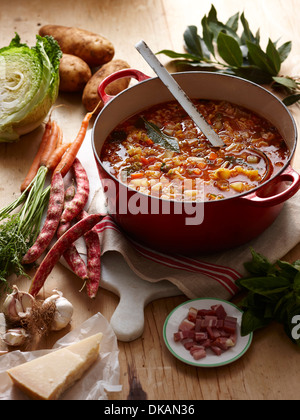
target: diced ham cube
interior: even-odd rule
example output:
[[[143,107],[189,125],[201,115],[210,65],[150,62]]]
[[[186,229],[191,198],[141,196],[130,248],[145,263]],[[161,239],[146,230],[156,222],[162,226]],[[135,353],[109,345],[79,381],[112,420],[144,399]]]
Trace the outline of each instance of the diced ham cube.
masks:
[[[216,328],[217,327],[219,329],[223,329],[224,324],[224,320],[218,319],[217,324]]]
[[[206,348],[210,347],[212,343],[212,340],[210,339],[208,339],[202,342],[201,343],[202,346]]]
[[[222,337],[226,337],[229,338],[231,334],[227,332],[222,329],[223,330],[219,330],[220,334]]]
[[[205,349],[204,346],[197,344],[196,344],[190,348],[190,353],[193,354],[193,352],[197,351],[198,350]]]
[[[223,320],[226,318],[227,314],[224,308],[221,304],[219,304],[211,307],[212,310],[215,311],[216,315],[218,319]]]
[[[216,314],[214,310],[210,309],[200,309],[202,310],[198,310],[198,312],[197,316],[199,317],[203,317],[208,315],[209,316],[216,316]]]
[[[207,328],[208,335],[210,339],[214,340],[221,336],[221,335],[218,329],[210,327]]]
[[[206,351],[204,350],[198,350],[198,351],[193,353],[193,358],[196,360],[200,360],[206,357]]]
[[[184,339],[181,341],[185,348],[188,350],[195,344],[195,341],[194,340],[190,338],[185,338],[187,339]]]
[[[232,334],[235,333],[237,324],[237,320],[236,318],[227,316],[224,321],[224,328],[223,326],[224,331],[228,332]]]
[[[202,319],[201,328],[202,330],[208,327],[216,327],[217,325],[218,320],[217,317],[213,316],[207,316],[209,315],[205,316],[203,320]]]
[[[235,346],[236,342],[234,342],[234,339],[225,337],[220,337],[213,341],[212,346],[216,346],[220,348],[225,351],[226,350],[227,350],[230,348]]]
[[[223,353],[221,348],[220,348],[216,346],[212,346],[210,347],[213,352],[218,356],[219,356]]]
[[[237,341],[237,331],[235,331],[235,333],[230,335],[230,339],[234,344],[235,345]]]
[[[183,338],[182,332],[180,331],[176,332],[174,334],[174,341],[176,342],[180,342]]]
[[[195,332],[195,339],[197,342],[201,341],[206,340],[208,339],[208,335],[207,332]]]
[[[198,310],[192,307],[189,310],[188,316],[188,320],[195,323],[196,322],[197,314]]]
[[[201,318],[197,318],[195,324],[195,332],[205,331],[205,329],[202,329],[202,323],[203,319]]]
[[[225,351],[228,350],[229,347],[227,342],[228,340],[228,338],[224,337],[220,337],[213,341],[212,346],[217,347]]]
[[[195,331],[193,330],[184,330],[186,331],[182,331],[183,338],[193,338],[194,340],[195,335]]]
[[[191,330],[195,329],[195,323],[188,320],[189,319],[184,319],[181,323],[179,327],[179,330],[182,331]]]
[[[191,353],[192,355],[195,360],[199,360],[205,358],[207,354],[206,355],[206,350],[203,348],[198,348],[200,349],[196,349]]]
[[[225,319],[225,321],[235,323],[233,324],[237,324],[237,318],[229,316],[228,315]]]
[[[216,322],[218,321],[218,318],[215,316],[211,315],[207,315],[203,318],[206,320]]]
[[[175,333],[174,334],[174,341],[176,342],[184,340],[182,339],[190,338],[194,339],[195,335],[195,331],[193,330],[186,330],[184,331],[179,331]]]

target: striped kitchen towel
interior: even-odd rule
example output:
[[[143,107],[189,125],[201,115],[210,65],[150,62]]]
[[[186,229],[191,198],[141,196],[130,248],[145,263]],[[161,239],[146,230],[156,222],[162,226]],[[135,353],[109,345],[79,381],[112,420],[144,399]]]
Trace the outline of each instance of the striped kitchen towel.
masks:
[[[144,280],[151,282],[158,282],[162,280],[167,280],[176,285],[178,289],[190,299],[207,296],[230,300],[239,290],[235,281],[247,274],[244,268],[244,262],[251,260],[251,248],[265,256],[272,262],[283,257],[299,243],[300,233],[299,215],[300,211],[300,195],[298,194],[287,202],[278,218],[264,233],[254,240],[237,248],[207,256],[189,257],[178,255],[167,255],[148,248],[126,237],[110,216],[106,216],[97,226],[102,246],[102,255],[111,251],[120,253],[134,273]]]

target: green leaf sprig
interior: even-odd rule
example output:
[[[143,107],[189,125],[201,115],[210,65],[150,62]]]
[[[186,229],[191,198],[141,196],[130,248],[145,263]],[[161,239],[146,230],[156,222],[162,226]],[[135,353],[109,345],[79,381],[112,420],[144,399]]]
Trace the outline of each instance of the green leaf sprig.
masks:
[[[148,137],[155,143],[160,145],[165,148],[179,153],[180,152],[180,148],[177,139],[173,137],[167,135],[156,125],[155,124],[148,121],[144,118],[142,118],[147,132]]]
[[[275,264],[270,263],[265,257],[255,252],[252,248],[252,261],[244,264],[251,277],[240,279],[237,283],[247,294],[238,305],[244,310],[242,318],[241,333],[244,336],[252,332],[267,326],[273,321],[278,322],[283,325],[286,333],[293,342],[300,346],[300,339],[294,338],[292,332],[295,327],[293,320],[295,316],[300,316],[300,260],[290,263],[278,260]]]
[[[173,59],[177,68],[199,69],[233,75],[249,80],[258,84],[271,84],[275,88],[281,88],[288,96],[282,101],[287,105],[291,105],[300,100],[300,79],[291,77],[279,75],[282,63],[286,60],[292,48],[292,41],[287,42],[279,46],[269,38],[265,52],[260,44],[260,33],[259,29],[254,35],[244,14],[237,13],[229,18],[225,24],[218,19],[216,8],[212,5],[209,13],[202,18],[202,35],[200,37],[197,26],[188,26],[183,35],[186,53],[178,53],[171,50],[161,50],[156,54],[164,54]],[[238,33],[239,23],[242,24],[243,29],[241,37]]]

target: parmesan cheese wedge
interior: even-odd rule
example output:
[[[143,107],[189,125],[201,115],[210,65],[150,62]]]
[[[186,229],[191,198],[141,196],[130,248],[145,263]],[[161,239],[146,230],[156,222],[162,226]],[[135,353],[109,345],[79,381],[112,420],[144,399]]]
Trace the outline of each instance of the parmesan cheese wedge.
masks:
[[[61,394],[74,384],[74,382],[81,378],[83,374],[96,360],[99,354],[100,344],[103,334],[99,333],[66,347],[49,353],[43,356],[10,369],[7,372],[14,384],[27,394],[30,398],[38,400],[57,400]]]

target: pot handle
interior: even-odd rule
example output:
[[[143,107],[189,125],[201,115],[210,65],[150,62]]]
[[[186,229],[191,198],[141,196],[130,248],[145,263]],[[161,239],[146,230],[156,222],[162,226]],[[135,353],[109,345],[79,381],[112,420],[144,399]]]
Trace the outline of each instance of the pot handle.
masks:
[[[274,195],[265,197],[257,195],[257,191],[251,194],[241,198],[247,201],[254,205],[262,207],[275,206],[280,204],[286,201],[296,194],[300,187],[300,176],[290,165],[285,172],[284,172],[276,178],[276,184],[283,182],[292,182],[285,190]]]
[[[129,68],[131,69],[124,69],[113,73],[105,78],[100,84],[98,88],[98,93],[104,105],[106,105],[109,101],[115,97],[116,96],[109,95],[105,93],[105,90],[108,85],[114,81],[115,81],[122,78],[128,77],[132,77],[139,81],[140,82],[144,80],[150,79],[150,77],[141,72],[141,71],[133,69]]]

